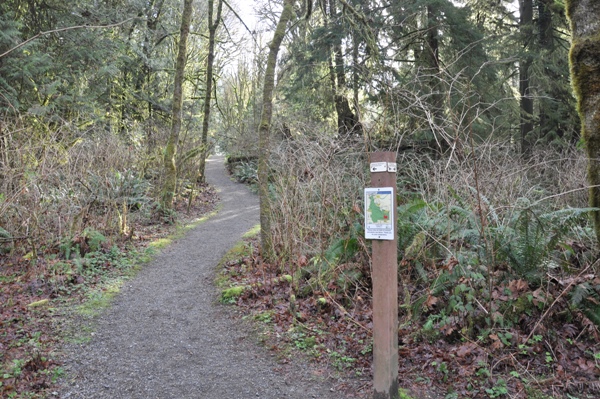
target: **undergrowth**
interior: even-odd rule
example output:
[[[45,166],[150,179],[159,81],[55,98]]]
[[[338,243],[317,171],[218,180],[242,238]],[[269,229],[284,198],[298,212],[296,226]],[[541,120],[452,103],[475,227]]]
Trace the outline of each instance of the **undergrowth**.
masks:
[[[163,225],[160,221],[162,227],[158,230],[152,225],[135,227],[140,235],[124,241],[106,237],[101,233],[90,228],[73,238],[63,240],[61,244],[39,253],[34,266],[30,266],[34,259],[20,254],[18,247],[14,248],[14,254],[3,258],[1,264],[0,287],[0,393],[8,398],[46,398],[64,374],[57,351],[64,342],[82,343],[90,340],[94,334],[93,319],[107,308],[126,280],[135,275],[141,264],[150,260],[162,246],[160,242],[168,239],[169,235],[181,235],[182,225]],[[199,219],[186,217],[184,212],[179,214],[180,223],[187,221],[197,225]],[[24,268],[30,271],[26,274],[21,273]],[[201,212],[207,212],[208,208],[203,207]]]
[[[592,397],[600,392],[599,331],[600,321],[600,285],[598,249],[588,217],[591,208],[586,207],[584,156],[577,151],[560,154],[542,150],[527,161],[503,147],[483,144],[464,157],[433,158],[410,152],[398,154],[398,246],[400,375],[404,377],[399,384],[416,391],[429,387],[446,397],[477,398],[500,397]],[[275,153],[270,181],[273,237],[280,257],[277,264],[263,264],[258,253],[229,263],[230,278],[243,281],[246,288],[229,301],[250,309],[273,324],[273,333],[332,369],[370,380],[372,311],[371,307],[370,242],[364,239],[361,191],[368,183],[367,158],[358,147],[336,145],[327,135],[304,141],[302,137],[282,144]],[[283,274],[293,276],[290,283],[278,278]]]

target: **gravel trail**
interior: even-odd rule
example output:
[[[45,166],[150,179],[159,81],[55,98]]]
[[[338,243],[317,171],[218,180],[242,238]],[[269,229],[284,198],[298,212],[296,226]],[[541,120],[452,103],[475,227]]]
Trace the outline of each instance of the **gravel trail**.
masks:
[[[109,310],[98,318],[93,338],[90,343],[65,347],[66,369],[69,377],[62,389],[55,397],[75,399],[161,399],[208,398],[212,399],[253,398],[275,399],[286,398],[318,398],[331,399],[342,398],[341,394],[332,390],[326,383],[311,379],[306,369],[300,364],[284,367],[276,363],[266,349],[259,346],[242,322],[232,316],[232,311],[217,303],[216,290],[213,285],[214,269],[221,258],[250,228],[258,223],[258,198],[242,185],[233,183],[226,174],[222,157],[212,157],[207,164],[207,180],[218,188],[223,207],[216,216],[201,224],[161,253],[156,259],[144,267],[135,278],[127,282]]]

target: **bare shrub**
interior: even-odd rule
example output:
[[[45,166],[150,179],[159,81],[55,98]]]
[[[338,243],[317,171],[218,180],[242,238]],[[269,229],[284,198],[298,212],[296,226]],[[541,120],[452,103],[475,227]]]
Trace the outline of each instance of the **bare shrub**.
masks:
[[[532,158],[525,160],[518,154],[501,144],[488,142],[477,146],[468,156],[457,158],[436,160],[411,151],[399,154],[399,168],[398,175],[401,185],[409,186],[426,200],[447,203],[455,202],[457,192],[463,199],[474,198],[473,191],[475,189],[498,209],[509,209],[515,206],[517,199],[526,197],[550,209],[560,209],[568,207],[585,207],[587,194],[585,186],[585,156],[579,150],[572,150],[566,153],[557,153],[547,149],[540,149],[535,152]]]
[[[331,240],[347,233],[351,225],[361,219],[356,209],[362,202],[362,193],[368,168],[365,162],[365,156],[361,146],[349,145],[330,135],[323,134],[319,136],[301,135],[292,140],[285,140],[273,151],[271,188],[273,195],[272,214],[274,242],[285,261],[301,255],[310,255],[323,254]]]
[[[127,226],[127,216],[130,210],[138,208],[147,202],[148,184],[136,174],[137,161],[133,152],[117,137],[109,133],[98,133],[89,137],[81,137],[79,132],[67,124],[25,125],[3,123],[2,128],[0,166],[1,181],[0,224],[12,240],[24,240],[35,254],[39,245],[55,244],[65,237],[72,237],[89,226],[109,233],[122,232]]]
[[[451,157],[438,157],[429,152],[409,150],[398,152],[398,171],[399,205],[417,199],[436,205],[436,209],[463,207],[473,214],[478,221],[479,234],[486,236],[485,229],[492,225],[497,228],[514,223],[514,217],[525,205],[548,212],[561,209],[586,207],[585,170],[585,156],[576,149],[561,153],[543,148],[536,150],[531,158],[525,159],[509,146],[489,140],[472,147],[453,152]],[[361,143],[349,142],[324,133],[317,135],[304,134],[284,141],[273,151],[271,182],[274,241],[284,261],[295,260],[300,256],[322,256],[335,239],[347,236],[355,223],[362,225],[363,189],[368,183],[368,157]],[[442,257],[452,257],[452,242],[440,243],[445,252]],[[469,228],[452,222],[456,231]],[[400,143],[393,143],[392,148],[401,148]],[[399,240],[409,246],[412,240]]]

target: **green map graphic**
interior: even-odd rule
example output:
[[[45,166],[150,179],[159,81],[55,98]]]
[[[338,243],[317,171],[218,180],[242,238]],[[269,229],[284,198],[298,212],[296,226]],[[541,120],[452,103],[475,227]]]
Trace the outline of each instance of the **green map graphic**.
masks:
[[[385,210],[380,208],[380,206],[376,203],[375,199],[376,195],[369,196],[370,202],[368,210],[371,216],[370,218],[373,223],[384,222],[388,222],[389,220],[390,214],[389,210]]]
[[[391,201],[392,191],[378,191],[374,192],[366,193],[368,207],[366,208],[367,224],[385,226],[391,225],[391,209],[392,199]]]

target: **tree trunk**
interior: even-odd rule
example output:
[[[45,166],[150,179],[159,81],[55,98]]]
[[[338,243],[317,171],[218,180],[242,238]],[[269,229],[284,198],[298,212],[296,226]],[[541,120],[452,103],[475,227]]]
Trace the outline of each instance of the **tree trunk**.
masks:
[[[166,147],[163,160],[165,172],[161,202],[163,209],[172,209],[172,204],[175,193],[177,182],[177,170],[175,160],[181,127],[181,117],[183,98],[183,84],[187,47],[187,38],[189,33],[192,11],[192,0],[184,0],[184,5],[181,22],[179,43],[176,64],[174,82],[172,113],[172,121],[171,130]]]
[[[213,12],[214,0],[208,0],[208,14],[209,40],[207,61],[206,74],[206,89],[204,103],[204,110],[202,130],[202,142],[203,150],[201,155],[198,178],[200,182],[205,182],[205,167],[209,149],[208,140],[208,134],[212,95],[213,86],[212,85],[213,78],[214,52],[217,28],[220,22],[223,3],[223,0],[218,0],[216,17],[213,23]]]
[[[559,117],[561,111],[559,105],[561,94],[552,84],[546,93],[542,93],[539,103],[539,124],[540,138],[545,138],[552,141],[550,135],[553,131],[557,137],[562,137],[564,134],[558,122]],[[542,57],[546,57],[551,56],[554,51],[554,40],[551,5],[554,0],[538,0],[538,13],[539,43]],[[549,65],[544,65],[544,71],[545,79],[549,82],[553,82],[560,78]]]
[[[332,87],[334,94],[334,100],[337,118],[338,133],[343,136],[353,133],[360,133],[362,129],[359,121],[357,115],[353,112],[346,94],[347,85],[341,38],[336,35],[331,47],[333,54],[333,62],[329,63],[330,75],[330,79],[332,83]],[[334,20],[338,18],[337,11],[337,5],[335,0],[329,0],[329,19]]]
[[[269,45],[269,51],[264,79],[262,107],[262,112],[259,127],[259,145],[258,178],[260,205],[261,241],[263,259],[268,261],[272,259],[274,255],[273,243],[270,222],[270,208],[268,182],[268,173],[270,150],[270,126],[271,128],[273,94],[275,83],[275,73],[277,57],[280,47],[285,35],[288,21],[292,18],[294,0],[284,0],[283,7],[273,38]]]
[[[591,207],[600,208],[600,65],[600,6],[600,2],[596,0],[567,0],[567,14],[571,22],[572,40],[570,55],[571,79],[578,106],[578,110],[582,124],[582,136],[585,142],[588,159],[589,202]],[[600,242],[600,211],[593,211],[592,217],[598,242]]]
[[[532,0],[520,0],[520,20],[519,25],[522,38],[523,48],[524,55],[521,58],[519,70],[520,114],[521,154],[526,155],[530,154],[532,150],[532,143],[533,123],[534,103],[530,88],[529,70],[532,63],[531,56],[528,54],[533,34],[532,30],[533,14],[533,4]]]
[[[428,70],[428,81],[431,94],[430,103],[433,120],[433,126],[432,130],[433,136],[430,146],[443,153],[449,148],[449,144],[446,138],[443,125],[444,103],[444,96],[442,90],[442,81],[440,76],[439,41],[438,16],[439,11],[432,5],[427,5],[427,25],[428,27],[426,39],[426,48],[424,49],[425,63]]]

